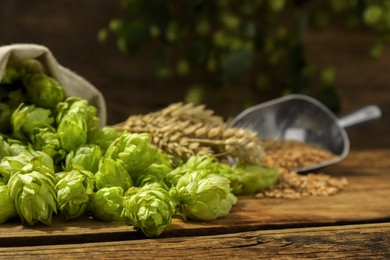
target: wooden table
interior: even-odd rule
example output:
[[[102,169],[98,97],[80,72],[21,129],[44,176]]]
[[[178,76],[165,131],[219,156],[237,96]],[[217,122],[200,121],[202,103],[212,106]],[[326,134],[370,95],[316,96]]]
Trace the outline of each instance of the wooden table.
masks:
[[[0,259],[50,258],[67,259],[83,258],[152,259],[150,258],[233,259],[313,258],[322,259],[340,258],[365,259],[390,259],[390,149],[374,150],[351,151],[348,157],[343,162],[325,169],[326,173],[336,177],[347,177],[349,184],[345,190],[335,195],[327,197],[308,197],[296,200],[257,198],[250,196],[239,197],[239,201],[229,217],[208,223],[185,222],[175,219],[171,229],[158,238],[148,238],[121,222],[105,223],[87,218],[64,222],[56,218],[52,226],[24,227],[17,222],[11,222],[0,225]]]

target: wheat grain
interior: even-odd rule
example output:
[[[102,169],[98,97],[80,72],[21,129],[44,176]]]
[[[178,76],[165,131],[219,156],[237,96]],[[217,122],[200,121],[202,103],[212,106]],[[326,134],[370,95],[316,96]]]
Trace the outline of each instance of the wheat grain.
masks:
[[[176,103],[170,105],[166,108],[159,111],[143,115],[132,115],[124,122],[116,125],[116,129],[132,132],[141,133],[150,133],[152,136],[152,144],[168,153],[172,157],[179,157],[185,160],[194,155],[206,155],[213,156],[221,161],[227,161],[228,157],[233,157],[244,163],[264,164],[266,159],[266,155],[261,141],[255,132],[237,128],[228,128],[221,117],[215,115],[212,110],[206,109],[204,105],[196,106],[192,104]]]

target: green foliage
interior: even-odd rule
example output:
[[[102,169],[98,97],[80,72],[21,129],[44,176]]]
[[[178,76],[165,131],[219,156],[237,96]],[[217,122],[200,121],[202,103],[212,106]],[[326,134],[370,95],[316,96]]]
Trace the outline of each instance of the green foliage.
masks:
[[[228,86],[238,88],[247,96],[252,97],[252,102],[257,102],[255,97],[270,96],[278,96],[291,93],[302,93],[318,97],[327,92],[329,88],[335,89],[334,80],[335,75],[331,76],[332,81],[322,82],[323,68],[316,68],[315,64],[307,56],[304,38],[307,26],[318,30],[334,25],[344,24],[347,28],[356,27],[366,27],[372,30],[378,39],[369,54],[373,58],[377,58],[381,53],[383,43],[390,34],[390,0],[345,0],[319,1],[297,0],[293,1],[277,0],[244,0],[240,1],[224,0],[169,1],[159,0],[125,0],[122,7],[128,15],[113,18],[110,23],[99,31],[98,37],[100,41],[105,41],[112,33],[116,37],[119,49],[128,53],[142,52],[146,47],[148,52],[154,52],[157,77],[180,77],[191,82],[186,86],[188,93],[186,99],[199,103],[204,96],[200,95],[199,86],[212,87]],[[338,103],[338,95],[334,95],[330,103]],[[152,50],[147,46],[153,46]]]

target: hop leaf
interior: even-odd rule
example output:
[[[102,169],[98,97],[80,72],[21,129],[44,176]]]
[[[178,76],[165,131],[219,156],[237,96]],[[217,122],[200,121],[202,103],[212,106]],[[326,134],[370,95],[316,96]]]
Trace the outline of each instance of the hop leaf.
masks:
[[[66,219],[73,219],[79,217],[87,212],[89,204],[91,200],[94,193],[95,180],[92,173],[84,170],[75,169],[71,171],[59,173],[59,180],[55,188],[56,188],[58,200],[60,214]]]
[[[155,237],[161,235],[171,225],[172,219],[172,201],[168,192],[159,185],[153,185],[149,184],[137,189],[138,188],[132,188],[133,194],[131,195],[127,192],[128,196],[124,198],[122,216],[128,224],[132,225],[136,228],[140,229],[146,235],[150,237]]]
[[[94,217],[99,220],[106,221],[121,220],[121,215],[123,208],[122,202],[124,193],[122,187],[104,187],[96,192],[93,199],[91,203],[90,209]]]
[[[52,221],[52,215],[57,212],[57,204],[55,188],[56,180],[52,172],[44,171],[40,172],[36,171],[25,173],[15,173],[10,179],[8,183],[10,196],[14,201],[17,212],[22,222],[30,225],[34,225],[38,222],[48,225],[50,225]]]

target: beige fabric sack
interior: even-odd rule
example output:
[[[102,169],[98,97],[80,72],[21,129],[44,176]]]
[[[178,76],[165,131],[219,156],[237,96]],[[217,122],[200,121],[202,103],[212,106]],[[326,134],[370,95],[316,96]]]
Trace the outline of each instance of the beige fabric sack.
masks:
[[[107,120],[106,107],[105,101],[103,96],[93,85],[83,78],[72,71],[60,65],[47,47],[34,44],[11,44],[13,45],[0,46],[0,79],[2,78],[6,67],[9,62],[19,61],[29,59],[36,59],[42,63],[49,75],[53,77],[64,87],[66,96],[77,96],[87,100],[91,104],[98,108],[98,115],[100,119],[101,126],[105,125]]]

